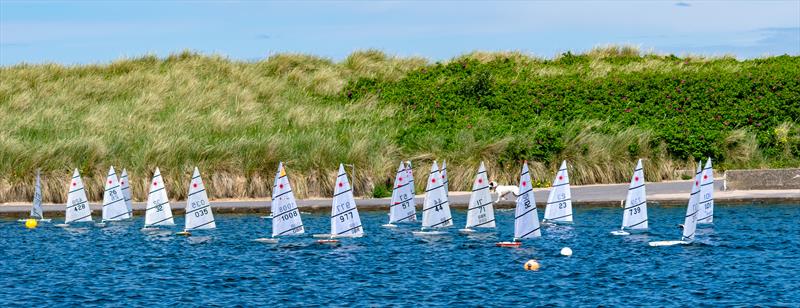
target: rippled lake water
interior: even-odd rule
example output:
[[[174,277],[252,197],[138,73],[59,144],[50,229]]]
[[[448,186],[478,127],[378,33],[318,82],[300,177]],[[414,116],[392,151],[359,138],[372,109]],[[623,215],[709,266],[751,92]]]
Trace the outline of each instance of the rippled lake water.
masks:
[[[688,246],[648,247],[647,241],[678,239],[685,207],[650,207],[650,233],[625,237],[612,236],[608,232],[618,228],[621,219],[620,208],[576,208],[575,225],[545,227],[542,238],[526,241],[521,249],[495,248],[494,243],[512,237],[513,213],[505,209],[498,213],[499,230],[467,236],[456,233],[465,221],[465,211],[453,212],[456,225],[448,236],[422,239],[411,235],[412,225],[390,230],[381,227],[387,216],[382,212],[361,212],[367,234],[365,238],[345,240],[338,246],[317,245],[311,237],[285,239],[277,245],[254,242],[253,238],[269,236],[270,221],[255,216],[217,215],[218,229],[181,238],[170,233],[143,233],[142,218],[101,228],[63,229],[47,224],[34,230],[24,229],[21,223],[6,218],[0,221],[0,306],[23,305],[72,306],[89,304],[135,306],[211,305],[354,306],[374,305],[469,306],[540,305],[573,306],[619,305],[628,306],[747,305],[760,304],[783,306],[800,306],[800,205],[717,206],[714,226],[700,227],[697,243]],[[327,233],[330,219],[321,213],[303,215],[308,233]],[[523,271],[523,262],[535,258],[543,265],[538,272]],[[572,257],[559,256],[559,250],[567,245],[575,251]]]

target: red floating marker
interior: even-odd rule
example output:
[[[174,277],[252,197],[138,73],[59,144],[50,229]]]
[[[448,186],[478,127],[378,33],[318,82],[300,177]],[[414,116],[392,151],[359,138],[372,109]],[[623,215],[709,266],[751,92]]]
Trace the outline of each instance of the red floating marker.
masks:
[[[502,247],[513,248],[520,247],[522,243],[520,242],[514,241],[516,242],[499,242],[494,245],[498,247]]]

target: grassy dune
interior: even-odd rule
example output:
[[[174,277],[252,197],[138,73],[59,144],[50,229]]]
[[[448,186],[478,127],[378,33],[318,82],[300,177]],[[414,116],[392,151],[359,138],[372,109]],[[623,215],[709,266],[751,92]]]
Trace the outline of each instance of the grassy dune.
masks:
[[[193,165],[200,167],[212,198],[268,197],[277,161],[285,161],[296,192],[302,197],[330,195],[338,162],[355,165],[354,186],[357,195],[384,195],[400,159],[414,160],[417,178],[425,178],[432,159],[447,159],[453,190],[469,189],[478,161],[485,160],[491,176],[513,184],[522,160],[530,160],[534,177],[545,187],[561,159],[569,159],[574,184],[626,182],[637,157],[647,158],[646,173],[649,181],[681,178],[693,158],[713,156],[719,168],[755,168],[800,165],[800,82],[800,57],[778,57],[746,61],[643,55],[634,49],[610,47],[578,55],[566,54],[554,59],[540,59],[516,53],[472,53],[444,63],[429,63],[426,59],[389,57],[378,51],[355,52],[341,63],[306,55],[285,54],[250,63],[185,52],[162,59],[149,56],[93,66],[21,65],[0,68],[0,202],[30,200],[35,168],[43,170],[45,202],[64,202],[70,170],[80,169],[92,200],[101,199],[103,181],[109,165],[129,170],[135,200],[144,200],[151,171],[159,166],[173,198],[183,199]],[[656,112],[666,101],[670,112]],[[678,86],[682,94],[669,94]]]

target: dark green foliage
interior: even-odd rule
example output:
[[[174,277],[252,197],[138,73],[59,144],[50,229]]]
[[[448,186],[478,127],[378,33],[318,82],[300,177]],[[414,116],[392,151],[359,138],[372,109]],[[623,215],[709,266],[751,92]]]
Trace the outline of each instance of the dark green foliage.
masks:
[[[458,151],[458,138],[466,133],[478,140],[496,140],[507,137],[512,138],[501,160],[534,159],[548,161],[565,147],[560,142],[564,123],[579,120],[600,120],[613,127],[600,128],[615,132],[632,125],[654,131],[653,144],[665,144],[667,152],[680,159],[709,157],[725,161],[725,135],[735,129],[744,128],[756,134],[759,146],[768,157],[786,153],[776,140],[774,130],[777,125],[786,122],[797,122],[800,117],[800,57],[784,56],[743,61],[727,58],[707,60],[683,59],[675,57],[643,56],[621,52],[617,55],[594,58],[590,55],[575,55],[569,52],[552,61],[540,61],[517,57],[498,58],[484,62],[466,57],[444,64],[439,63],[416,70],[397,82],[382,82],[378,80],[355,80],[348,85],[344,92],[355,98],[368,94],[377,94],[384,103],[403,105],[407,111],[398,115],[410,125],[400,135],[398,141],[411,153],[423,146],[417,143],[423,135],[445,140],[442,151]],[[627,151],[635,157],[640,150],[638,144],[631,143]],[[607,72],[595,73],[595,65],[610,67]],[[558,123],[543,128],[540,123]],[[649,68],[644,61],[657,62]],[[636,70],[635,65],[645,66]]]
[[[375,198],[383,198],[390,197],[392,193],[390,188],[383,184],[377,184],[373,189],[372,193],[372,197]]]

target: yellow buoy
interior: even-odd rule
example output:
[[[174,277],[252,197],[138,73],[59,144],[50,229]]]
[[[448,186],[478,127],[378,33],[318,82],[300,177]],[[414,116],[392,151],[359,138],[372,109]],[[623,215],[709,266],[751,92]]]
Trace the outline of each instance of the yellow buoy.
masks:
[[[29,229],[33,229],[37,227],[38,223],[37,220],[33,219],[28,219],[26,220],[25,221],[25,227]]]
[[[529,260],[524,264],[524,268],[525,270],[534,271],[538,271],[539,267],[540,269],[540,264],[535,260]]]

